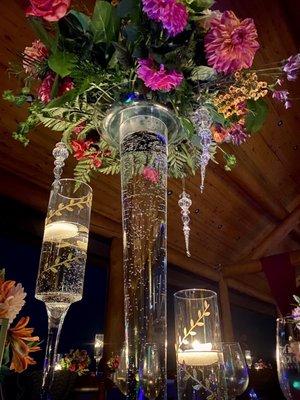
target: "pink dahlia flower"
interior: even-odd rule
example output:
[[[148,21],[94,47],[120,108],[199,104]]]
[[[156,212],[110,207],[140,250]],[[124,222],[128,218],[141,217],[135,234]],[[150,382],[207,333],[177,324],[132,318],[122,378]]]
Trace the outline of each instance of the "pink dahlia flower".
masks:
[[[38,89],[37,95],[40,100],[44,103],[46,104],[50,102],[51,100],[51,93],[55,78],[53,73],[49,71]]]
[[[26,16],[40,17],[48,21],[52,22],[57,21],[63,17],[64,17],[67,12],[71,2],[71,0],[29,0],[30,4],[26,11]]]
[[[159,175],[158,171],[155,168],[148,166],[146,167],[144,167],[142,174],[145,179],[155,184],[159,181]]]
[[[162,23],[164,29],[166,29],[169,35],[173,37],[182,32],[185,28],[188,22],[188,14],[185,5],[175,0],[142,0],[143,4],[143,11],[147,14],[149,18]]]
[[[206,56],[208,65],[212,67],[218,72],[223,72],[227,74],[246,68],[251,68],[255,54],[259,47],[257,31],[253,19],[249,18],[240,21],[232,11],[225,11],[220,18],[211,19],[211,27],[204,39]]]
[[[43,61],[48,57],[48,50],[46,46],[39,40],[35,40],[32,44],[33,45],[25,47],[24,52],[23,63],[23,67],[26,73],[31,75],[35,75],[37,74],[36,63]]]
[[[0,281],[0,318],[8,318],[10,323],[13,321],[24,305],[25,303],[24,298],[25,300],[26,294],[21,284],[17,284],[13,281]]]
[[[167,92],[179,86],[184,78],[182,73],[178,72],[174,70],[170,71],[166,70],[164,65],[160,65],[159,69],[156,68],[153,61],[150,59],[140,59],[138,62],[137,75],[144,83],[148,87],[153,90],[159,90]]]

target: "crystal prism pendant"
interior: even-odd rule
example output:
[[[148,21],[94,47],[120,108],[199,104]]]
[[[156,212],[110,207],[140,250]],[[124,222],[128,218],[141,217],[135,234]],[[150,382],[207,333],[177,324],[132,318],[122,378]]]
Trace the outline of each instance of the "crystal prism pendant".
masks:
[[[190,219],[189,215],[190,213],[189,209],[192,204],[192,199],[191,201],[190,195],[183,190],[183,191],[180,196],[180,198],[178,202],[179,207],[181,208],[181,212],[183,225],[183,231],[185,240],[186,252],[187,256],[190,257],[191,255],[189,249],[189,243],[190,229],[189,222],[190,224]]]
[[[55,146],[52,152],[52,153],[54,157],[55,158],[54,163],[55,166],[53,170],[54,176],[54,184],[56,184],[60,178],[62,173],[62,170],[65,164],[65,160],[68,158],[69,154],[67,147],[63,142],[58,142]]]

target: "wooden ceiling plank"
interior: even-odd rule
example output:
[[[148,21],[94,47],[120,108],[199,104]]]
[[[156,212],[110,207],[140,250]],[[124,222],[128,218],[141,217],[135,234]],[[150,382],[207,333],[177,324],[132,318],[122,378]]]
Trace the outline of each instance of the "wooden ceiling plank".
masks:
[[[222,270],[224,277],[236,277],[240,275],[249,274],[256,274],[260,272],[262,272],[262,265],[260,260],[250,260],[248,261],[234,264],[226,266],[223,267]],[[296,250],[289,253],[291,264],[295,266],[296,267],[300,266],[300,250]]]

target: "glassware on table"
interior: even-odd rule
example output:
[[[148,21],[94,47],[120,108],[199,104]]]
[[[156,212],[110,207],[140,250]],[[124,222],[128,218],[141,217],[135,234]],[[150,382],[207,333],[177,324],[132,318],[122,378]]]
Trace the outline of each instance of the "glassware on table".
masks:
[[[284,395],[287,400],[300,400],[300,320],[292,316],[288,316],[286,317],[277,319],[277,343],[276,352],[278,376],[281,389]]]
[[[42,245],[35,297],[45,303],[48,316],[48,337],[44,364],[42,390],[42,399],[51,399],[50,390],[53,380],[57,349],[61,330],[65,316],[71,304],[82,299],[87,252],[92,196],[92,189],[86,183],[79,183],[72,179],[62,179],[53,184],[49,201]]]
[[[250,369],[251,369],[253,362],[253,360],[252,355],[250,350],[245,350],[245,352],[244,353],[246,362],[249,368]]]
[[[94,358],[96,362],[97,366],[103,356],[104,342],[104,334],[97,334],[95,335],[94,352]]]
[[[177,374],[178,396],[178,400],[188,400],[192,399],[199,400],[222,400],[227,399],[223,357],[221,345],[221,334],[218,307],[217,298],[217,294],[213,291],[202,289],[188,289],[175,293],[175,327],[177,358]]]
[[[147,343],[142,346],[139,372],[140,388],[142,390],[144,397],[150,400],[155,400],[159,395],[164,385],[164,383],[161,374],[161,370],[159,354],[158,347],[155,343]]]
[[[127,350],[125,343],[121,351],[118,369],[116,371],[113,376],[113,380],[115,384],[122,393],[126,396],[128,391],[127,388],[127,383],[128,363],[128,348]]]
[[[228,398],[230,400],[232,400],[243,393],[244,393],[247,388],[249,381],[248,369],[247,366],[246,361],[239,343],[234,342],[232,343],[226,343],[222,343],[222,348],[224,360],[224,367],[226,382]]]

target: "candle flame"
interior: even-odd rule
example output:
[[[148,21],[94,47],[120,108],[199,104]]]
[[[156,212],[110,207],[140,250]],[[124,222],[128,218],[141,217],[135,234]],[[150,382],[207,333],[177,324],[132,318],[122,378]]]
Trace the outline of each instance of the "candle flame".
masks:
[[[212,349],[212,343],[201,343],[197,340],[194,340],[192,344],[193,349],[197,350],[198,351],[211,351]]]

